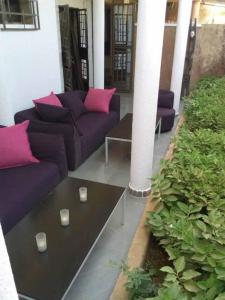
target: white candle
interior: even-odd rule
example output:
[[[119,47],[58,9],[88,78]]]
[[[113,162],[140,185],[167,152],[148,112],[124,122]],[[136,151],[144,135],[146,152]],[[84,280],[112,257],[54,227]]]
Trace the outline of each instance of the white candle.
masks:
[[[87,200],[87,187],[80,187],[79,189],[80,201],[82,202],[86,202]]]
[[[45,252],[47,249],[47,243],[46,234],[43,232],[41,232],[36,235],[36,239],[37,247],[39,252]]]
[[[69,224],[69,209],[62,209],[61,211],[60,209],[60,213],[61,225],[64,226],[68,226]]]

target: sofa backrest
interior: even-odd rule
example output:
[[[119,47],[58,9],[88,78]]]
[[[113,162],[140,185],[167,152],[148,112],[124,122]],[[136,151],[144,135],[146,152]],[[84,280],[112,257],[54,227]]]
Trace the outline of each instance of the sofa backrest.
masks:
[[[64,102],[67,100],[65,99],[73,98],[74,101],[78,100],[79,102],[81,99],[83,103],[84,101],[87,93],[86,91],[78,90],[73,90],[75,91],[70,91],[63,93],[55,95],[58,97],[61,102],[63,106],[66,106]]]
[[[174,93],[171,91],[165,90],[161,90],[160,88],[158,98],[158,107],[166,108],[171,109],[173,108],[174,100]]]

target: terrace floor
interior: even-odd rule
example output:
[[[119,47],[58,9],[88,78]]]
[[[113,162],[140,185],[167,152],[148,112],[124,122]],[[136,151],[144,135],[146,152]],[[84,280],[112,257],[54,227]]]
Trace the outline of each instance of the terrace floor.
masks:
[[[130,245],[146,203],[146,198],[136,198],[127,193],[126,200],[126,217],[124,226],[120,226],[121,210],[119,206],[114,215],[87,261],[77,279],[67,295],[66,300],[108,300],[110,296],[120,271],[121,262],[125,260]],[[104,146],[100,147],[89,159],[74,172],[70,172],[69,176],[124,187],[128,186],[130,171],[130,146],[128,143],[116,142],[109,143],[109,164],[105,166],[105,159]],[[159,139],[155,139],[153,174],[159,170],[159,164],[161,159],[165,154],[176,126],[175,125],[173,131],[166,133],[162,133]],[[133,100],[131,95],[127,94],[121,94],[121,118],[127,113],[132,111],[132,106]]]

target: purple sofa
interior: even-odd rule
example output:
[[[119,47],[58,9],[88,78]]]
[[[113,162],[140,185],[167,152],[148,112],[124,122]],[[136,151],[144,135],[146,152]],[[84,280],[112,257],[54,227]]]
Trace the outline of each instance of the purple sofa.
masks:
[[[110,110],[109,114],[98,112],[85,112],[77,119],[75,125],[74,122],[62,123],[47,122],[42,120],[35,108],[28,109],[15,114],[15,123],[20,123],[26,120],[30,120],[29,132],[41,132],[51,134],[61,134],[64,139],[69,170],[74,170],[90,156],[99,146],[103,144],[107,133],[120,121],[120,96],[116,94],[112,98],[110,105]],[[56,95],[65,107],[65,102],[68,97],[73,99],[74,103],[81,100],[84,102],[87,92],[81,91],[72,91]]]
[[[21,219],[31,210],[33,206],[51,191],[63,178],[67,176],[67,166],[64,143],[61,136],[48,135],[40,133],[30,133],[29,136],[30,143],[33,154],[40,160],[40,163],[0,170],[0,222],[1,222],[4,234],[5,234]]]
[[[165,132],[169,131],[173,128],[175,117],[175,110],[173,109],[174,99],[174,93],[171,91],[163,90],[159,89],[158,103],[157,116],[161,118],[161,132]]]

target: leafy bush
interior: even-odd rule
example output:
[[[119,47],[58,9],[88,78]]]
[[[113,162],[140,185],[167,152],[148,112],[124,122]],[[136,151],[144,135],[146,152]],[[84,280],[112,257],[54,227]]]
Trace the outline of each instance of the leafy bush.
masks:
[[[155,176],[152,181],[152,195],[158,210],[149,213],[146,223],[150,227],[153,234],[168,254],[175,267],[165,266],[160,270],[167,274],[163,284],[156,297],[145,299],[164,300],[225,300],[225,294],[225,113],[225,77],[217,79],[211,79],[207,78],[199,82],[196,89],[187,101],[185,112],[186,121],[175,140],[174,154],[172,161],[162,161],[160,173]]]
[[[185,101],[185,115],[187,119],[187,123],[191,130],[195,130],[199,128],[207,128],[211,129],[215,131],[224,130],[225,126],[224,106],[225,100],[225,77],[219,78],[219,79],[207,77],[199,81],[196,88]]]
[[[157,292],[157,288],[153,281],[153,277],[155,273],[155,271],[151,269],[147,271],[141,268],[137,268],[130,270],[129,267],[125,266],[123,268],[124,273],[126,274],[128,279],[126,285],[126,289],[128,290],[128,294],[129,300],[142,300],[146,298],[146,297],[155,296]]]

